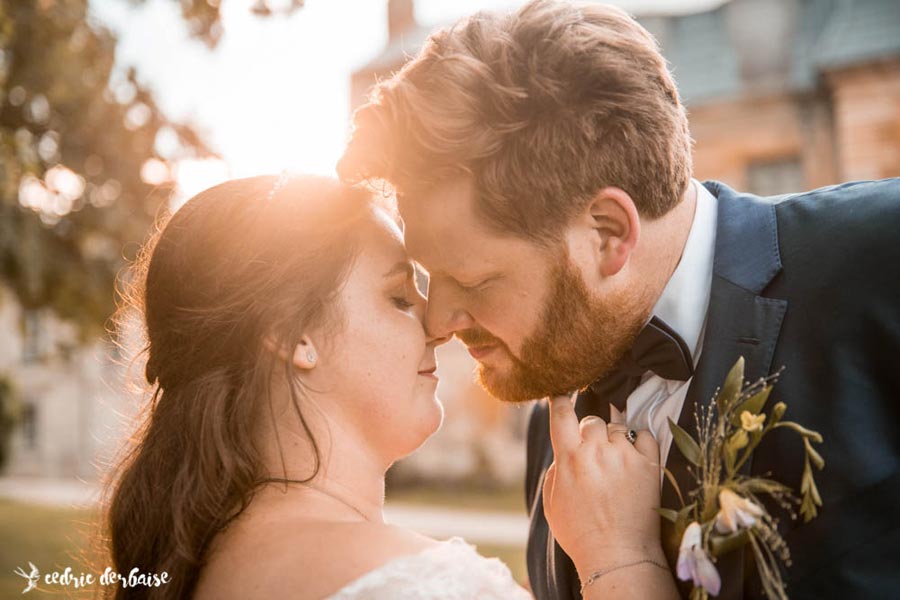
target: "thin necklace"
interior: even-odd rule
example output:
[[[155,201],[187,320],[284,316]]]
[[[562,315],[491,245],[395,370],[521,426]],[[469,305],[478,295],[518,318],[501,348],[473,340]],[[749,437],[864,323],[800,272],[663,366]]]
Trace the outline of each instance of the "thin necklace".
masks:
[[[314,490],[326,495],[350,508],[360,515],[365,520],[371,522],[371,519],[361,510],[357,506],[329,491],[317,485],[307,482],[299,480],[283,478],[266,478],[261,481],[261,483],[273,482],[274,483],[295,483]]]

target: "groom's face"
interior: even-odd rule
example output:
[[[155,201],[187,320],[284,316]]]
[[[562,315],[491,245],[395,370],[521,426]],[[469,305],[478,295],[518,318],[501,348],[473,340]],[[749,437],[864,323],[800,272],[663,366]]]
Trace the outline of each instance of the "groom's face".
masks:
[[[430,335],[442,336],[457,335],[478,363],[479,380],[492,395],[506,401],[524,401],[582,388],[607,371],[628,348],[646,318],[645,300],[626,291],[597,296],[586,284],[578,240],[566,235],[551,249],[519,236],[497,234],[476,211],[472,186],[464,180],[440,186],[423,196],[399,198],[399,208],[405,223],[405,239],[409,253],[429,273],[428,306],[424,323]]]

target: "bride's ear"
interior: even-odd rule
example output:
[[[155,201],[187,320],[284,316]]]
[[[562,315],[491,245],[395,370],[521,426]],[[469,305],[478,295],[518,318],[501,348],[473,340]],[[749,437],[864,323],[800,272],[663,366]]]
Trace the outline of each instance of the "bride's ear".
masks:
[[[307,371],[313,369],[316,365],[318,361],[318,353],[311,339],[307,336],[303,336],[298,342],[290,356],[291,363],[296,369]],[[273,338],[265,337],[264,344],[266,349],[276,354],[280,360],[285,361],[289,358],[287,353],[283,347],[279,347]]]
[[[303,336],[294,349],[292,360],[293,365],[298,369],[303,370],[311,370],[316,366],[318,359],[318,353],[313,343],[308,336]]]

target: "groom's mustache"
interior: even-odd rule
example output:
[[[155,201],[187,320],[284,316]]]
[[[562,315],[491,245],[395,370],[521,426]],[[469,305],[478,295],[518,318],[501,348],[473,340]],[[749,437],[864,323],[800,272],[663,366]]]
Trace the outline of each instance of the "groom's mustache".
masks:
[[[455,333],[456,337],[462,341],[467,347],[478,347],[498,345],[507,350],[504,342],[483,329],[467,329]]]

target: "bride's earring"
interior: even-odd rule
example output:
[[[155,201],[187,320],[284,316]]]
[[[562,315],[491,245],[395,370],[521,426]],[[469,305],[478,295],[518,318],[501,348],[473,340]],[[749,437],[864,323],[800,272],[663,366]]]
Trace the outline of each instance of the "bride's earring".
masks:
[[[317,353],[310,340],[304,338],[295,348],[292,361],[295,367],[302,370],[310,370],[316,366],[318,358]]]

